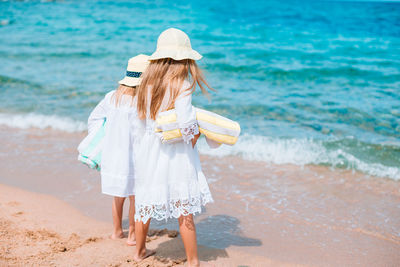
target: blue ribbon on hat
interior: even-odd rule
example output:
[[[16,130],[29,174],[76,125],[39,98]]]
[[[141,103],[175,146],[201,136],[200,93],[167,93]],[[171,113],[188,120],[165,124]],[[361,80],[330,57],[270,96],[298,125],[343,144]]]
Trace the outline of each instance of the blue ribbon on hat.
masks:
[[[127,71],[126,74],[127,77],[139,78],[141,76],[142,72],[139,72]]]

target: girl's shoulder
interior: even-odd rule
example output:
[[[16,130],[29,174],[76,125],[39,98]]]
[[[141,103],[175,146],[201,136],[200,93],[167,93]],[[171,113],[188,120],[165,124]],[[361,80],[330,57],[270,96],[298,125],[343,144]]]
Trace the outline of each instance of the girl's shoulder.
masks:
[[[101,101],[101,102],[104,106],[111,107],[112,107],[114,97],[116,90],[112,90],[106,93]]]
[[[181,88],[179,90],[178,98],[183,98],[181,97],[190,96],[192,93],[191,89],[190,91],[189,89],[191,85],[191,84],[188,80],[184,80],[182,83]]]
[[[108,104],[110,104],[113,97],[114,97],[116,90],[113,90],[109,91],[109,92],[105,94],[104,99]]]
[[[125,95],[120,95],[120,97],[118,100],[117,90],[112,90],[105,95],[104,100],[104,101],[110,110],[117,110],[125,112],[131,112],[136,111],[136,97],[132,98],[131,96]]]
[[[185,92],[186,91],[190,88],[191,84],[188,80],[185,79],[182,83],[181,90],[181,92]]]

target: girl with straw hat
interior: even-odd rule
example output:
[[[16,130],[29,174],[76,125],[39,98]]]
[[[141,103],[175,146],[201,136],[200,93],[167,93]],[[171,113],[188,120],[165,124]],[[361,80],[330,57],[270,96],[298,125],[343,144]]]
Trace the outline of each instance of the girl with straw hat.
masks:
[[[101,179],[102,193],[113,196],[112,214],[113,218],[114,228],[111,238],[115,239],[124,237],[122,227],[122,220],[123,206],[125,198],[129,197],[130,201],[129,214],[129,230],[127,242],[128,245],[135,245],[134,201],[135,185],[134,181],[135,177],[134,172],[135,167],[134,162],[134,151],[137,145],[139,139],[141,126],[137,125],[142,123],[137,118],[136,106],[134,102],[137,91],[137,87],[141,81],[141,75],[145,70],[149,63],[149,56],[145,55],[138,55],[129,60],[125,77],[120,81],[118,89],[107,93],[103,100],[99,103],[91,113],[88,120],[88,128],[89,132],[93,131],[105,122],[105,134],[102,141],[101,162]]]
[[[137,110],[139,118],[143,120],[145,130],[138,149],[137,166],[137,174],[135,179],[136,207],[135,219],[136,237],[136,251],[133,258],[138,262],[154,252],[146,249],[145,242],[147,233],[151,219],[164,220],[171,218],[177,218],[189,266],[200,266],[197,251],[196,233],[193,218],[194,213],[200,213],[203,205],[213,201],[206,179],[202,171],[196,144],[199,135],[199,131],[194,109],[191,102],[193,92],[198,85],[204,93],[207,93],[205,86],[209,87],[195,61],[201,59],[201,55],[191,48],[189,37],[181,30],[170,28],[161,33],[157,42],[157,49],[150,57],[150,63],[142,78],[137,95]],[[171,144],[162,144],[159,136],[155,134],[155,120],[158,113],[175,107],[179,127],[184,141]]]

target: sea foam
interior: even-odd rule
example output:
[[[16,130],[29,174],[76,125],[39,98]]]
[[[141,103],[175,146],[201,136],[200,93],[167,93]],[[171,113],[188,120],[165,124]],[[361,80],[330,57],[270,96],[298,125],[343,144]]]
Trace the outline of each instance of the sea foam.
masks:
[[[8,126],[8,127],[24,129],[32,128],[47,129],[45,128],[59,130],[67,132],[78,132],[83,131],[87,129],[86,123],[79,121],[74,120],[70,118],[53,115],[47,115],[31,113],[25,114],[0,113],[0,125]]]
[[[222,157],[231,155],[235,156],[239,156],[247,160],[254,160],[277,164],[294,164],[300,166],[310,164],[323,165],[348,169],[356,171],[360,171],[369,175],[390,178],[396,180],[400,180],[400,167],[386,166],[380,163],[372,163],[363,161],[352,154],[339,148],[328,148],[323,141],[310,138],[301,139],[297,138],[286,139],[282,138],[245,134],[239,137],[238,143],[233,146],[228,146],[224,145],[216,149],[209,149],[204,138],[199,141],[199,150],[203,154]],[[80,132],[87,129],[86,123],[68,118],[55,115],[46,115],[33,113],[23,114],[0,113],[0,125],[16,128],[24,129],[33,128],[58,130],[68,132]]]
[[[233,146],[227,146],[223,145],[216,149],[210,149],[206,144],[205,140],[201,140],[199,144],[199,149],[202,154],[217,156],[223,156],[234,155],[239,156],[247,160],[253,160],[262,161],[275,164],[293,164],[302,166],[307,164],[324,165],[328,166],[348,169],[356,171],[360,171],[369,175],[390,178],[396,180],[400,180],[400,168],[390,166],[386,166],[380,163],[368,163],[347,152],[342,149],[329,149],[325,146],[323,141],[311,139],[296,139],[298,138],[286,139],[273,137],[250,135],[245,134],[239,138],[238,143]]]

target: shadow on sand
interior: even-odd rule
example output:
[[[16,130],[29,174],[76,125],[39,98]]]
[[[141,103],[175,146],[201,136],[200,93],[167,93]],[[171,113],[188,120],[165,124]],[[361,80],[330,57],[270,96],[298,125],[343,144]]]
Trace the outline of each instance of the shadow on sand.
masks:
[[[197,235],[199,244],[207,245],[207,246],[215,248],[226,248],[232,245],[237,246],[261,246],[262,242],[258,239],[244,237],[239,227],[240,221],[236,218],[231,216],[223,215],[216,215],[207,217],[196,223]]]
[[[244,237],[239,227],[240,221],[235,217],[224,215],[216,215],[214,216],[209,216],[201,220],[196,223],[197,238],[199,246],[199,258],[204,261],[209,261],[217,259],[219,257],[227,257],[228,255],[225,249],[231,246],[261,246],[262,242],[258,239]],[[172,260],[185,259],[185,253],[182,241],[179,235],[179,237],[167,241],[160,244],[157,249],[157,256],[164,258],[168,258]],[[152,222],[152,227],[159,228],[178,229],[177,220],[171,220],[167,223],[163,222]],[[170,257],[174,254],[173,258]]]

